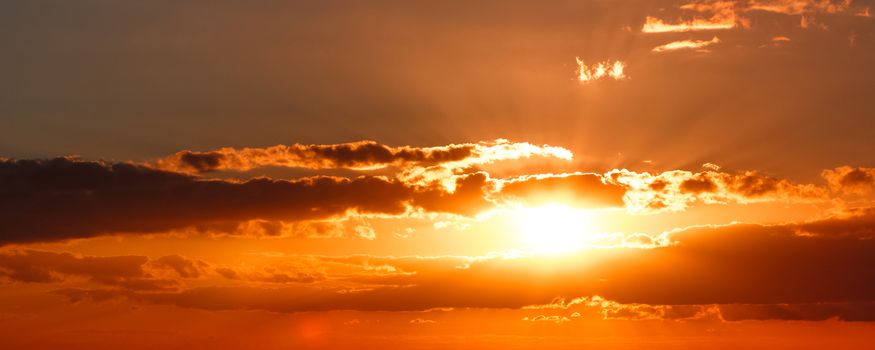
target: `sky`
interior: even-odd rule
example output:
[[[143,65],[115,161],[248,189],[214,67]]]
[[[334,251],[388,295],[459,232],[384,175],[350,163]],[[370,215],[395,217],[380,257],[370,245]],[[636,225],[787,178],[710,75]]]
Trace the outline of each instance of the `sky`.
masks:
[[[248,349],[255,344],[266,349],[577,349],[770,349],[875,348],[875,69],[875,0],[712,0],[440,1],[230,1],[32,0],[0,2],[0,293],[0,347],[12,349]]]

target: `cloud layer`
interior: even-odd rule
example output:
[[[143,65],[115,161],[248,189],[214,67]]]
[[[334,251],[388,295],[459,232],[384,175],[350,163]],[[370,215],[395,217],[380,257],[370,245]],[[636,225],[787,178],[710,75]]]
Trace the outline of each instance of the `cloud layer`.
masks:
[[[308,272],[302,269],[296,281],[302,284],[278,289],[253,286],[223,286],[197,287],[176,291],[146,292],[130,288],[122,290],[88,289],[67,289],[58,291],[74,300],[89,299],[124,298],[148,304],[167,304],[211,310],[253,309],[283,312],[341,310],[410,311],[438,308],[521,308],[554,303],[555,298],[598,295],[622,305],[650,305],[665,309],[658,313],[665,318],[669,309],[702,308],[717,304],[725,320],[754,319],[821,319],[836,317],[848,320],[875,320],[871,305],[875,300],[875,240],[872,233],[875,210],[867,209],[846,218],[836,218],[808,223],[770,226],[746,224],[691,228],[666,234],[669,243],[651,248],[596,249],[564,256],[395,258],[368,256],[331,257],[309,257],[328,270],[326,281],[339,278],[359,286],[331,287],[306,286],[314,279],[302,279]],[[226,270],[218,270],[224,276],[235,280],[237,275]],[[614,306],[612,317],[618,317],[625,306]],[[642,314],[641,310],[626,310],[626,317]],[[347,272],[339,276],[331,272],[335,267]],[[138,277],[138,269],[129,272]]]

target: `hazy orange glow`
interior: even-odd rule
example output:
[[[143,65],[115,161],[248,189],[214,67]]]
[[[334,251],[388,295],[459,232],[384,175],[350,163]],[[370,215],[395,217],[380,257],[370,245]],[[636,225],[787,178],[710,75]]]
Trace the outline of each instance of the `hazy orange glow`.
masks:
[[[5,1],[0,14],[0,240],[0,349],[716,349],[875,349],[875,69],[875,28],[868,0],[645,0],[370,2],[342,0],[230,1]]]

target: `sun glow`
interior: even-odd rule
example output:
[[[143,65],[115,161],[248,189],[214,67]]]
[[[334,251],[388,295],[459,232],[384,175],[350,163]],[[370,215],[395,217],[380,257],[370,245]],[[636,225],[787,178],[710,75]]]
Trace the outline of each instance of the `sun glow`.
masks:
[[[527,250],[538,253],[559,253],[577,250],[583,247],[591,235],[592,215],[586,211],[577,209],[562,205],[548,205],[532,208],[519,208],[516,218],[521,242]]]

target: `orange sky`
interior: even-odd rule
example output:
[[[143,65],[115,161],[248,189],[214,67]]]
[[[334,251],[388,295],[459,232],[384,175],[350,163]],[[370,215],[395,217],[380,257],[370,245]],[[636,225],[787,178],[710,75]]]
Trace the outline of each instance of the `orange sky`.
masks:
[[[0,6],[0,206],[0,349],[214,348],[219,349],[461,349],[708,349],[875,348],[875,109],[872,104],[875,27],[870,0],[525,1],[483,2],[323,1],[210,2],[16,1]]]

